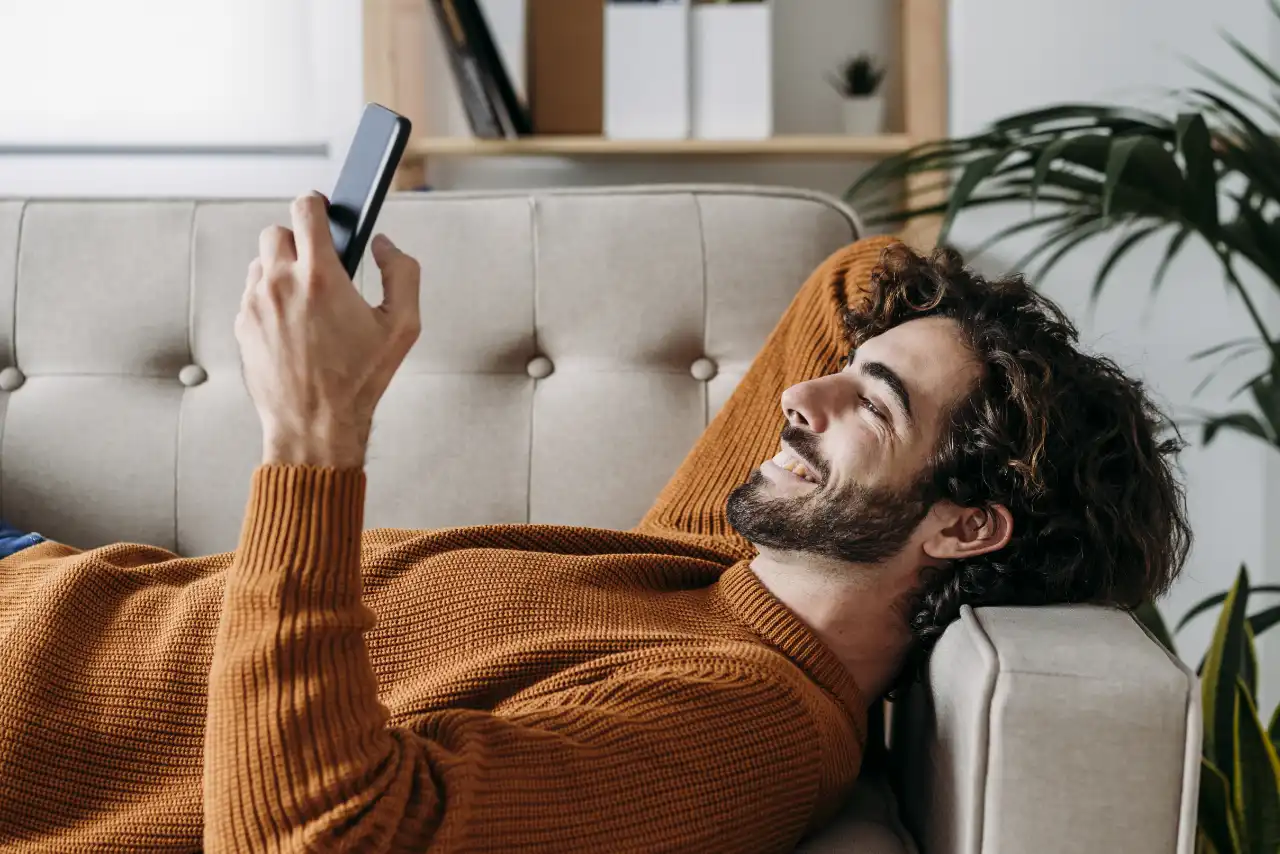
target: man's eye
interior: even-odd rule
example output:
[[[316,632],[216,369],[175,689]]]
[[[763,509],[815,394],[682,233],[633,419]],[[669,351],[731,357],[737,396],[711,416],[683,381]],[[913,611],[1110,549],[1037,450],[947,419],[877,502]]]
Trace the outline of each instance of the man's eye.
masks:
[[[887,421],[887,419],[883,413],[878,408],[873,401],[864,397],[862,400],[862,405],[872,413],[877,418],[883,421]]]

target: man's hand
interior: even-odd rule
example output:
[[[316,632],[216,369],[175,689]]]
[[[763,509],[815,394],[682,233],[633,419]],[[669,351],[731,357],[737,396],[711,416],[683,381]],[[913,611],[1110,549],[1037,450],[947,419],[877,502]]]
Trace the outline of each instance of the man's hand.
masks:
[[[331,239],[324,196],[314,193],[294,199],[291,210],[293,230],[271,225],[260,234],[259,256],[250,264],[242,304],[235,323],[245,381],[261,420],[264,433],[264,463],[301,464],[342,467],[362,467],[374,409],[394,374],[420,333],[419,296],[420,264],[379,234],[372,241],[373,256],[382,274],[385,301],[375,309],[366,302],[344,270]]]

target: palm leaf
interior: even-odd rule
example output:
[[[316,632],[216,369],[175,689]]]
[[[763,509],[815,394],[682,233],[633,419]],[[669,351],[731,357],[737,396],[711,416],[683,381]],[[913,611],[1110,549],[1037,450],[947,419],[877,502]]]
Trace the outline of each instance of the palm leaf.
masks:
[[[1177,655],[1173,639],[1161,614],[1153,602],[1149,601],[1144,601],[1133,611],[1133,615],[1152,635],[1167,650],[1173,655]]]
[[[1233,165],[1248,164],[1249,168],[1242,170],[1256,180],[1261,176],[1272,178],[1268,191],[1274,191],[1275,185],[1274,177],[1280,174],[1280,166],[1274,156],[1280,145],[1271,134],[1260,127],[1252,118],[1229,101],[1214,93],[1201,89],[1191,89],[1188,94],[1198,101],[1197,106],[1209,109],[1214,115],[1228,125],[1229,133],[1219,133],[1214,141],[1216,151]]]
[[[1261,634],[1280,622],[1280,606],[1275,606],[1258,612],[1249,617],[1249,624],[1255,636]],[[1264,588],[1260,587],[1258,588],[1253,588],[1253,592]]]
[[[1105,124],[1129,129],[1135,126],[1168,129],[1172,126],[1169,121],[1161,115],[1137,108],[1101,104],[1069,103],[1014,114],[991,124],[991,130],[1008,133],[1069,121],[1084,125]]]
[[[1062,135],[1045,146],[1037,160],[1030,187],[1030,199],[1033,209],[1044,181],[1054,163],[1059,159],[1066,147],[1074,141],[1075,137],[1067,135]]]
[[[1256,348],[1262,346],[1254,337],[1235,339],[1198,351],[1189,357],[1191,361],[1198,361],[1211,355],[1214,355],[1232,348]]]
[[[1228,32],[1223,31],[1219,33],[1237,53],[1270,81],[1273,86],[1280,86],[1280,75],[1266,62],[1259,57],[1251,50]]]
[[[1248,570],[1243,565],[1224,603],[1210,647],[1202,664],[1202,701],[1204,721],[1204,753],[1227,779],[1233,779],[1235,773],[1233,751],[1234,738],[1235,686],[1240,673],[1244,646],[1244,622],[1249,592]]]
[[[1189,610],[1179,621],[1174,630],[1175,634],[1181,631],[1191,620],[1210,609],[1224,602],[1228,595],[1227,591],[1204,598]],[[1280,585],[1258,585],[1250,588],[1250,595],[1257,593],[1280,593]]]
[[[1271,104],[1223,77],[1211,69],[1192,59],[1184,58],[1184,61],[1196,71],[1226,91],[1242,100],[1252,104],[1265,112],[1270,119],[1280,124],[1280,112]]]
[[[1230,787],[1227,777],[1206,758],[1202,758],[1197,821],[1200,829],[1219,854],[1235,854],[1240,851],[1238,834],[1236,829],[1230,794]]]
[[[1280,379],[1280,364],[1273,363],[1270,370],[1263,373],[1248,383],[1255,404],[1261,412],[1273,442],[1277,441],[1280,428]]]
[[[1234,735],[1235,769],[1232,788],[1236,815],[1242,819],[1239,829],[1249,851],[1280,851],[1280,757],[1264,731],[1250,691],[1242,681],[1237,680]]]
[[[1115,189],[1129,159],[1137,148],[1142,144],[1144,137],[1138,136],[1132,136],[1116,140],[1111,146],[1106,167],[1102,201],[1102,216],[1110,216]]]
[[[1177,119],[1176,136],[1176,147],[1183,155],[1185,166],[1185,187],[1184,208],[1190,215],[1191,221],[1197,224],[1202,234],[1213,238],[1218,230],[1218,208],[1216,174],[1209,130],[1202,114],[1181,114]]]
[[[1256,647],[1254,641],[1255,635],[1247,618],[1244,624],[1244,635],[1242,655],[1240,680],[1246,687],[1251,697],[1256,695],[1257,687],[1257,662]]]
[[[1093,127],[1082,129],[1066,136],[1067,142],[1058,148],[1056,159],[1061,160],[1067,169],[1057,171],[1083,171],[1100,177],[1105,175],[1107,162],[1111,154],[1114,136],[1110,129]],[[1038,154],[1034,161],[1037,167],[1045,149],[1055,146],[1061,137],[1055,136],[1041,141],[1033,141],[1025,146],[1031,150],[1039,149]],[[1045,170],[1042,176],[1042,180],[1049,174],[1052,170]]]
[[[1170,239],[1163,257],[1153,279],[1151,287],[1152,294],[1158,291],[1163,282],[1169,267],[1173,259],[1178,253],[1187,239],[1192,233],[1190,226],[1182,225]]]
[[[966,204],[977,186],[995,170],[1011,152],[1008,148],[979,158],[965,168],[952,191],[937,237],[937,244],[945,244],[955,217]]]
[[[1234,412],[1208,419],[1203,423],[1202,443],[1208,445],[1222,429],[1230,429],[1253,436],[1269,444],[1273,444],[1275,440],[1268,429],[1254,414],[1246,412]]]
[[[1025,269],[1038,257],[1058,245],[1062,244],[1058,252],[1053,255],[1037,273],[1037,277],[1042,280],[1056,261],[1073,247],[1109,227],[1104,221],[1098,220],[1089,222],[1075,216],[1065,225],[1054,231],[1015,262],[1011,269],[1020,270]]]
[[[923,216],[931,216],[944,213],[948,205],[947,201],[934,204],[930,204],[910,209],[869,215],[863,217],[866,223],[870,225],[877,225],[901,222],[910,219]],[[1000,194],[969,199],[968,207],[972,208],[1025,201],[1025,194],[1018,192]]]
[[[1081,243],[1110,229],[1110,225],[1103,220],[1095,220],[1091,222],[1085,221],[1077,226],[1077,230],[1071,238],[1060,245],[1054,253],[1045,260],[1038,270],[1036,276],[1038,280],[1043,281],[1049,273],[1065,255]],[[1030,253],[1023,256],[1027,264],[1039,253]],[[1013,269],[1023,269],[1027,265],[1021,264]]]
[[[1091,292],[1091,301],[1096,302],[1108,276],[1123,255],[1144,239],[1163,228],[1167,227],[1168,223],[1160,222],[1152,225],[1137,229],[1117,242],[1099,270]]]
[[[990,135],[983,134],[972,137],[924,142],[900,153],[880,160],[864,171],[845,193],[846,197],[853,198],[866,192],[868,188],[879,187],[919,172],[943,171],[952,169],[961,162],[965,155],[976,149],[980,151],[990,147]]]
[[[1036,228],[1056,223],[1075,215],[1068,211],[1049,215],[1021,220],[998,231],[970,249],[968,254],[973,257],[979,256],[992,247],[1012,236]]]
[[[1273,231],[1260,212],[1241,199],[1237,199],[1238,203],[1236,218],[1224,225],[1220,236],[1231,239],[1232,248],[1246,257],[1261,270],[1273,281],[1280,281],[1280,258],[1272,255],[1271,243],[1274,239]]]
[[[1142,217],[1158,218],[1171,222],[1191,221],[1180,207],[1180,200],[1165,198],[1156,194],[1155,190],[1169,190],[1167,186],[1155,184],[1144,186],[1128,183],[1127,177],[1114,188],[1111,204],[1112,217],[1118,222],[1127,218]],[[1101,215],[1105,176],[1094,176],[1060,170],[1052,170],[1045,176],[1044,185],[1075,196],[1073,203]],[[1001,176],[994,186],[1001,189],[1020,190],[1029,197],[1031,178],[1020,175]],[[1182,193],[1179,185],[1175,192]]]
[[[1193,394],[1198,394],[1213,381],[1226,366],[1249,355],[1259,347],[1264,346],[1254,341],[1255,346],[1251,348],[1242,347],[1221,360],[1216,367],[1193,389]],[[1258,377],[1253,377],[1229,396],[1232,400],[1241,392],[1249,387]]]
[[[1170,201],[1176,200],[1181,192],[1182,175],[1171,155],[1160,141],[1150,136],[1136,135],[1116,140],[1111,147],[1107,160],[1102,205],[1104,217],[1111,213],[1114,196],[1127,168],[1133,180],[1128,184],[1132,188],[1141,187],[1148,191],[1157,191],[1157,197]]]

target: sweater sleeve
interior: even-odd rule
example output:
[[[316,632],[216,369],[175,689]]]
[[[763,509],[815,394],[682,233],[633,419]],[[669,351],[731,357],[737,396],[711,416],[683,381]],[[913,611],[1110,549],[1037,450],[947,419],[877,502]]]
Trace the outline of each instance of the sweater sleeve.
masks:
[[[747,479],[752,469],[776,453],[784,418],[780,408],[781,393],[792,385],[833,372],[847,352],[843,327],[843,309],[865,291],[883,248],[897,241],[890,236],[861,239],[833,253],[811,274],[764,343],[748,371],[634,531],[653,535],[710,537],[746,555],[752,551],[749,545],[731,529],[725,516],[728,493]]]
[[[802,835],[819,799],[822,761],[815,722],[797,687],[759,667],[676,661],[538,695],[500,714],[472,709],[435,710],[391,726],[362,635],[375,621],[362,601],[358,553],[365,481],[363,471],[265,465],[256,470],[239,549],[227,573],[224,604],[210,675],[204,770],[205,849],[209,852],[456,851],[586,852],[647,850],[790,851]]]

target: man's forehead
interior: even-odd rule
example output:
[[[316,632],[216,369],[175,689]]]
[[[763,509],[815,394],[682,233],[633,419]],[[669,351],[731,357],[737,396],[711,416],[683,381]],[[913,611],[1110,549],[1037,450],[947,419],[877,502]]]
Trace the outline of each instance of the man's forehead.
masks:
[[[931,397],[954,394],[956,383],[962,383],[966,388],[976,374],[977,366],[969,349],[963,342],[958,324],[949,318],[931,317],[907,321],[868,339],[857,351],[854,363],[880,362],[898,374],[909,389]]]

